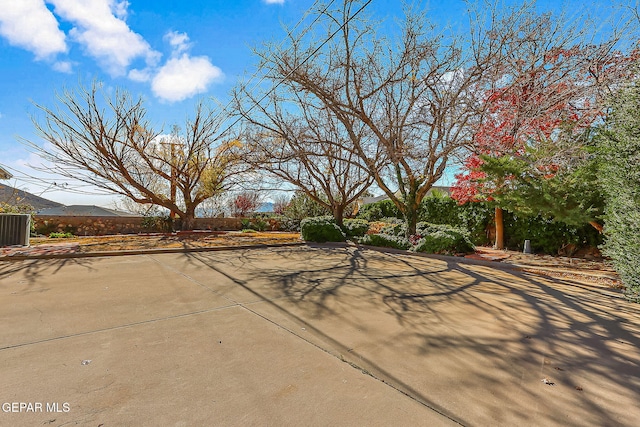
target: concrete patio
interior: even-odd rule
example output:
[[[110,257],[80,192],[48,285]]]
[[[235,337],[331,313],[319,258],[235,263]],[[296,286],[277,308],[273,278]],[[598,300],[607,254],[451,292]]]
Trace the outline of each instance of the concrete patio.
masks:
[[[455,259],[439,259],[345,247],[304,246],[208,252],[0,262],[0,375],[2,379],[0,425],[178,425],[637,425],[640,413],[640,306],[626,302],[616,290]]]

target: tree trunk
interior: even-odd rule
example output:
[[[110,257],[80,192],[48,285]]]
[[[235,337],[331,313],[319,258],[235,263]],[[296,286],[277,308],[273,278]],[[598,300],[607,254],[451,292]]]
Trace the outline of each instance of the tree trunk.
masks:
[[[496,249],[504,249],[504,231],[503,212],[502,208],[496,206],[495,211],[495,227],[496,235],[494,247]]]
[[[181,230],[184,231],[189,230],[193,230],[195,223],[195,212],[187,211],[182,217]]]
[[[416,231],[418,219],[418,207],[415,202],[416,198],[415,191],[410,191],[406,198],[405,203],[406,209],[404,215],[407,224],[407,228],[406,237],[408,238],[411,236],[416,234]]]
[[[337,225],[341,227],[343,226],[344,212],[344,206],[342,205],[335,205],[332,210],[333,210],[333,215]]]

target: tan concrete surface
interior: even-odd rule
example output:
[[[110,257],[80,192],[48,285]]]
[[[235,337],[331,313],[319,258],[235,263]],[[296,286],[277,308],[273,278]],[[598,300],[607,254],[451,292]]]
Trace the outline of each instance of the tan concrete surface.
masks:
[[[456,425],[636,425],[640,415],[640,306],[625,302],[617,291],[566,280],[560,280],[461,262],[349,248],[294,247],[223,252],[9,262],[0,263],[0,404],[15,402],[69,403],[69,412],[0,413],[0,425]]]

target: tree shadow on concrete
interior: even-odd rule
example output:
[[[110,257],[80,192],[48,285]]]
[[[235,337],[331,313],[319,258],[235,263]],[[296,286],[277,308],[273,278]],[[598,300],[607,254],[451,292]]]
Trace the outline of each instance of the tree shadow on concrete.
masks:
[[[392,386],[428,407],[463,424],[557,424],[632,425],[640,416],[635,403],[640,396],[640,307],[627,302],[617,291],[574,281],[543,277],[513,269],[473,264],[456,258],[434,259],[384,251],[316,246],[303,248],[270,250],[266,265],[264,252],[251,250],[234,253],[221,260],[215,255],[194,254],[190,255],[262,300],[315,335],[312,340],[291,329],[296,334]],[[275,294],[265,295],[254,283],[268,283]],[[250,309],[263,316],[267,316],[256,306]]]
[[[72,257],[70,258],[34,259],[16,260],[4,260],[0,261],[0,282],[7,280],[12,276],[20,274],[21,280],[26,280],[28,284],[32,285],[39,279],[43,277],[57,274],[62,269],[68,266],[80,266],[85,268],[89,271],[93,269],[94,258]]]

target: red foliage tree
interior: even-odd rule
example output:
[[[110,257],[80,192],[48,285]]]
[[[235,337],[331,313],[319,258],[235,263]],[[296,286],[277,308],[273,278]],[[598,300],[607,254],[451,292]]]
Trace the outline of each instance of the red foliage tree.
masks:
[[[248,191],[238,194],[231,202],[232,216],[237,217],[244,217],[253,212],[261,205],[260,196],[257,192],[253,191]]]
[[[521,177],[514,172],[517,168],[508,168],[509,160],[531,162],[527,175],[539,179],[548,179],[554,177],[557,171],[566,165],[581,147],[579,136],[603,116],[603,99],[612,86],[629,77],[630,65],[638,54],[624,56],[612,50],[609,45],[547,50],[537,63],[516,62],[503,79],[510,83],[487,92],[485,99],[487,105],[486,114],[479,123],[473,137],[472,149],[464,164],[462,173],[455,176],[457,181],[452,190],[452,197],[462,203],[474,201],[496,201],[496,248],[504,248],[502,218],[502,207],[499,201],[501,195],[513,189]],[[489,159],[500,159],[505,167],[497,174],[491,175],[484,166]]]

